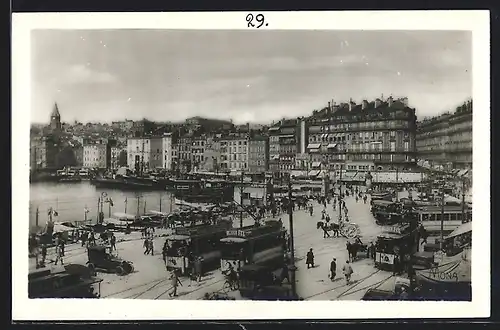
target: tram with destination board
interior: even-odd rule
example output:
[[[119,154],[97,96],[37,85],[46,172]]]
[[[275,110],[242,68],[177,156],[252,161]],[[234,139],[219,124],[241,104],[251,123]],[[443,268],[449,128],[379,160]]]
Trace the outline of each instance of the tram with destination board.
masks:
[[[232,227],[232,222],[221,220],[218,224],[212,225],[208,225],[204,224],[190,227],[177,227],[172,235],[167,236],[165,245],[163,249],[164,251],[166,266],[168,270],[179,270],[182,275],[189,274],[194,262],[196,258],[202,258],[202,268],[205,270],[218,267],[221,255],[219,244],[220,239],[226,237],[226,231]]]
[[[231,266],[234,270],[239,271],[243,265],[251,264],[268,265],[272,267],[281,267],[285,253],[286,247],[286,231],[279,221],[268,221],[260,226],[249,226],[228,230],[225,237],[220,240],[221,260],[221,271],[227,271]]]
[[[401,224],[385,227],[383,233],[377,237],[377,240],[375,246],[375,267],[380,268],[378,269],[400,270],[404,263],[408,262],[417,251],[419,235],[417,229],[412,229],[409,223]]]

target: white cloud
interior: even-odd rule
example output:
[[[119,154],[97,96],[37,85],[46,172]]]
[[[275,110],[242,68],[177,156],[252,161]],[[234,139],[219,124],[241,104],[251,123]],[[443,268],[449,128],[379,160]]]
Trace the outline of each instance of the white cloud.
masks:
[[[62,80],[66,83],[73,84],[82,84],[80,83],[89,84],[103,84],[116,82],[117,78],[111,74],[107,72],[99,72],[92,69],[85,65],[80,65],[72,65],[66,72]]]

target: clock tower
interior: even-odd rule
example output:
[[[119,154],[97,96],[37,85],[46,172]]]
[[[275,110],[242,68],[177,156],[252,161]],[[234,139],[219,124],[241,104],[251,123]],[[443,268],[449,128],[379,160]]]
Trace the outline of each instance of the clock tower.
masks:
[[[54,131],[60,131],[61,129],[61,119],[57,103],[55,103],[54,106],[53,110],[51,114],[50,123],[50,128]]]

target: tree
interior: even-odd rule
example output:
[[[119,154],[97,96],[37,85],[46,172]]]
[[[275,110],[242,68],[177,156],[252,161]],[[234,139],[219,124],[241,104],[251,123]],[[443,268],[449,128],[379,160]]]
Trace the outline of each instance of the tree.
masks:
[[[117,163],[119,167],[126,166],[127,166],[127,154],[126,150],[121,150],[118,156],[118,160]]]

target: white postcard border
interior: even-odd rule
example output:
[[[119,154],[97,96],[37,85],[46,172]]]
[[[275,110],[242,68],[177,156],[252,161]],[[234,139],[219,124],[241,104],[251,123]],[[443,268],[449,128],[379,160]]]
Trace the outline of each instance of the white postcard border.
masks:
[[[487,317],[490,313],[490,98],[490,50],[489,11],[418,11],[358,12],[262,12],[270,26],[254,31],[263,34],[265,29],[392,30],[469,30],[473,32],[473,98],[474,102],[473,125],[473,177],[474,181],[473,194],[474,202],[472,284],[473,302],[371,302],[349,301],[262,302],[256,301],[164,301],[103,299],[95,300],[67,300],[55,299],[31,300],[27,298],[28,250],[26,242],[28,232],[29,168],[29,145],[31,66],[30,30],[37,29],[242,29],[248,30],[245,18],[248,12],[190,13],[47,13],[13,14],[12,21],[12,242],[12,316],[14,320],[95,320],[242,319],[297,319],[398,318],[450,318]]]

